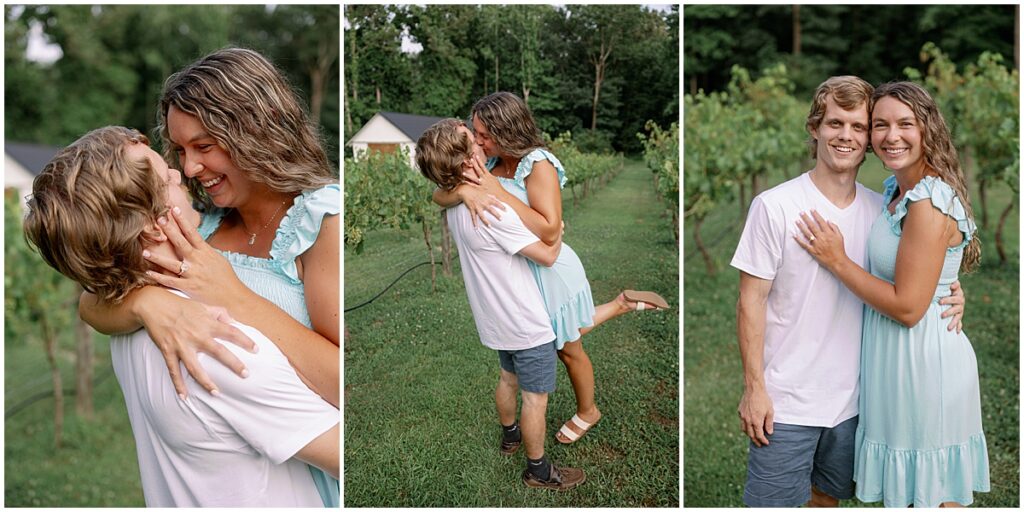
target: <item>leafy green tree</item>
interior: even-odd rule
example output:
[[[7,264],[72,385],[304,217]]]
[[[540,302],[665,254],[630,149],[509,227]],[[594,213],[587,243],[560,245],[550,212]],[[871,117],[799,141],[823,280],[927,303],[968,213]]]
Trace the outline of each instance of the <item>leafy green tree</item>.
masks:
[[[636,135],[650,118],[666,125],[678,117],[678,11],[656,12],[641,6],[556,6],[540,5],[430,6],[346,6],[345,70],[346,126],[351,134],[377,111],[389,110],[428,115],[465,117],[478,97],[500,90],[515,92],[527,101],[541,130],[550,135],[571,131],[577,144],[589,149],[640,151]],[[595,68],[586,51],[601,45],[594,32],[614,32],[614,50],[607,56],[600,88],[595,88]],[[402,51],[403,42],[422,49]]]
[[[5,301],[5,337],[8,341],[20,339],[38,340],[44,348],[51,372],[52,387],[54,396],[54,446],[59,449],[62,444],[64,414],[63,387],[59,363],[59,341],[63,333],[72,331],[77,309],[78,289],[72,282],[47,265],[29,246],[22,232],[22,218],[21,201],[12,194],[5,193],[4,209]]]
[[[701,90],[695,95],[686,95],[684,99],[684,158],[683,219],[692,219],[694,241],[703,258],[708,274],[713,275],[716,271],[716,265],[701,235],[701,227],[708,214],[721,204],[731,201],[734,197],[736,178],[729,162],[722,159],[730,153],[721,148],[731,148],[733,140],[731,134],[738,116],[736,107],[729,104],[728,96],[723,92],[714,92],[706,94]]]
[[[415,112],[429,115],[446,116],[455,116],[462,112],[475,98],[472,86],[479,70],[475,60],[476,50],[473,42],[478,33],[476,27],[477,12],[475,7],[459,5],[445,8],[410,6],[408,10],[408,29],[411,36],[424,47],[415,57],[417,66],[410,105]]]
[[[898,79],[907,66],[925,71],[917,52],[927,41],[935,42],[947,52],[953,62],[962,67],[976,60],[984,50],[1011,56],[1014,49],[1014,5],[965,6],[881,5],[808,5],[800,7],[798,21],[793,18],[793,6],[730,6],[698,5],[685,7],[685,77],[691,95],[701,87],[708,91],[725,89],[730,79],[728,71],[732,65],[737,64],[756,73],[760,70],[781,62],[788,66],[797,97],[808,96],[825,77],[837,74],[853,74],[875,84]],[[736,27],[743,27],[742,36],[737,35]],[[799,49],[794,36],[799,31]]]
[[[672,221],[677,245],[679,240],[679,132],[677,123],[671,123],[669,130],[664,130],[653,121],[648,121],[645,127],[650,135],[639,133],[638,137],[644,145],[644,160],[648,167],[654,173],[656,189],[669,206],[668,213]]]
[[[7,135],[22,141],[64,145],[91,129],[108,124],[132,126],[152,135],[156,119],[155,110],[164,81],[173,72],[209,52],[230,45],[247,46],[269,55],[315,108],[329,146],[337,147],[338,133],[337,56],[330,57],[336,51],[338,36],[338,9],[333,6],[235,6],[165,5],[131,6],[39,5],[5,9],[5,34],[8,46],[4,62],[18,73],[7,74],[6,118],[9,127]],[[33,22],[44,28],[44,36],[60,47],[63,56],[50,66],[25,60],[24,32]]]
[[[412,57],[402,51],[402,41],[404,12],[394,6],[372,5],[345,5],[345,19],[348,25],[345,38],[345,111],[346,133],[352,134],[375,113],[382,110],[391,111],[409,111],[408,99],[412,96]]]
[[[766,70],[760,78],[753,81],[746,70],[737,66],[733,68],[733,78],[728,87],[731,102],[735,105],[738,118],[734,120],[736,133],[736,147],[732,147],[724,158],[733,159],[729,165],[736,171],[737,182],[740,187],[740,203],[744,217],[748,203],[745,193],[744,181],[749,180],[751,198],[760,192],[761,181],[771,170],[783,170],[786,175],[791,175],[788,171],[803,160],[806,151],[804,143],[806,139],[804,106],[790,95],[794,86],[788,75],[786,67],[780,64]]]

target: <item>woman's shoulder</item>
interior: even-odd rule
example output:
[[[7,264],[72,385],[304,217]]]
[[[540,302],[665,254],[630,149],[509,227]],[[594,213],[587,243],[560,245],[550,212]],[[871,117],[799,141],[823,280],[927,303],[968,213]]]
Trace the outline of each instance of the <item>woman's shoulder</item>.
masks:
[[[564,167],[555,155],[545,148],[535,148],[523,157],[520,161],[513,179],[525,188],[525,179],[534,171],[536,163],[547,162],[555,168],[558,179],[560,188],[564,186],[567,180]]]
[[[937,176],[925,176],[908,192],[902,202],[907,203],[929,200],[934,207],[947,215],[966,218],[967,214],[960,199],[953,188],[947,183]]]
[[[283,272],[298,281],[298,273],[294,263],[295,258],[302,254],[316,242],[325,218],[340,214],[341,192],[339,184],[330,184],[318,189],[305,191],[296,197],[282,219],[270,251],[271,258],[282,263]]]
[[[959,230],[965,234],[965,242],[969,240],[976,229],[974,221],[968,214],[960,198],[953,187],[937,176],[925,176],[912,188],[896,206],[894,211],[890,218],[894,223],[898,223],[908,214],[911,203],[916,203],[927,201],[935,211],[949,217],[957,223]]]

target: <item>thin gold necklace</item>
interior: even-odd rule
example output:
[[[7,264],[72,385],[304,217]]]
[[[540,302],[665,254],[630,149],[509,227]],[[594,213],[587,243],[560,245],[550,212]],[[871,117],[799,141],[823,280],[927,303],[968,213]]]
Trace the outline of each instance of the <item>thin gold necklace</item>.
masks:
[[[284,205],[288,201],[283,201],[275,211],[270,219],[259,231],[255,232],[249,232],[244,220],[239,213],[239,217],[243,226],[243,230],[249,235],[248,245],[253,246],[255,242],[257,235],[262,233],[273,221]]]

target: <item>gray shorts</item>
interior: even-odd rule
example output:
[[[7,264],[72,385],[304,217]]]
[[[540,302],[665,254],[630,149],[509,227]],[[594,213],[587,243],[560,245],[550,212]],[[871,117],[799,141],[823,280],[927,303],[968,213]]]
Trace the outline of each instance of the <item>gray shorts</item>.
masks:
[[[511,373],[516,374],[519,388],[524,391],[538,393],[550,393],[555,391],[557,356],[554,341],[528,349],[508,351],[504,350],[497,350],[501,368]]]
[[[748,463],[748,475],[743,499],[746,505],[753,507],[799,507],[810,501],[812,484],[821,491],[837,499],[849,499],[853,497],[854,446],[858,417],[854,417],[832,428],[791,425],[774,423],[773,434],[767,436],[770,444],[757,448],[751,441]]]

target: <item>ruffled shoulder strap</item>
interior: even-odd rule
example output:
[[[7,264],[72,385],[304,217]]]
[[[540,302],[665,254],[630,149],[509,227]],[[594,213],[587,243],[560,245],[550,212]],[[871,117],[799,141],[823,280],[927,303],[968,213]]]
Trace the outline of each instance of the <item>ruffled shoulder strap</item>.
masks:
[[[543,148],[537,148],[530,152],[520,160],[513,178],[516,183],[524,189],[526,188],[525,180],[531,173],[535,162],[546,160],[552,163],[556,170],[560,188],[564,187],[567,180],[564,168],[559,160],[549,151]]]
[[[207,211],[202,213],[200,224],[197,229],[201,237],[205,240],[209,238],[219,227],[222,220],[226,214],[227,210],[223,208],[214,207]]]
[[[271,258],[279,264],[282,272],[294,282],[300,282],[295,260],[314,244],[319,234],[324,216],[340,214],[340,184],[331,184],[319,189],[304,192],[295,198],[292,206],[288,209],[277,230],[270,252]]]
[[[887,209],[887,205],[891,202],[898,190],[898,186],[895,175],[891,175],[883,181],[883,190],[882,195],[884,199],[883,209]]]
[[[889,216],[890,224],[898,236],[901,232],[902,226],[902,219],[907,215],[909,203],[928,199],[934,207],[957,222],[958,230],[962,232],[964,236],[961,244],[950,249],[956,250],[964,247],[970,242],[977,228],[973,220],[968,217],[965,209],[960,199],[949,185],[937,177],[933,176],[926,176],[912,189],[903,198],[896,206],[894,212]],[[891,200],[892,196],[887,186],[886,197]],[[893,183],[896,179],[892,177]]]

